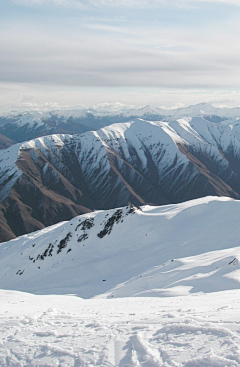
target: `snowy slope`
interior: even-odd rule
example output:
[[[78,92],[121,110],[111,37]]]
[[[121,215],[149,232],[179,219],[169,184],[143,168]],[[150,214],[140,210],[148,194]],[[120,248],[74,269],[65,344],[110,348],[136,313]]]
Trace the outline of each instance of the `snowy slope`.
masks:
[[[179,204],[160,207],[145,206],[140,209],[130,206],[118,209],[90,213],[28,235],[23,236],[0,245],[0,288],[20,290],[40,294],[60,294],[73,293],[85,298],[107,293],[101,297],[114,297],[159,295],[164,296],[234,289],[239,288],[240,277],[239,264],[240,255],[239,244],[240,228],[239,230],[240,202],[225,198],[208,197]]]
[[[200,255],[170,260],[164,264],[159,266],[155,266],[139,275],[117,286],[113,289],[105,294],[99,296],[100,298],[123,297],[130,297],[134,296],[141,297],[160,297],[184,295],[201,292],[208,293],[229,289],[234,289],[239,288],[240,278],[240,248],[235,248],[206,252]]]
[[[0,202],[1,202],[8,196],[11,189],[17,181],[22,174],[22,173],[18,168],[16,164],[17,159],[18,159],[20,154],[21,144],[16,144],[13,146],[8,148],[1,151],[0,160],[0,185],[1,189],[0,194]]]

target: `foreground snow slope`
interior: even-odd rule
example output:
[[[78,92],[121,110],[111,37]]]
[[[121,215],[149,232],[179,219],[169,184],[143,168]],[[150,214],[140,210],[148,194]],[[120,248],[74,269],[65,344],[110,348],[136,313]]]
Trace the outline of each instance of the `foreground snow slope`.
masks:
[[[227,198],[207,197],[187,202],[159,207],[145,206],[138,208],[131,206],[112,210],[89,213],[34,233],[28,234],[0,245],[0,288],[18,290],[41,294],[64,294],[73,293],[85,298],[97,296],[106,297],[185,295],[191,293],[238,289],[240,281],[240,271],[239,267],[240,251],[239,243],[240,233],[240,202]]]
[[[240,329],[239,322],[240,290],[213,293],[189,295],[184,297],[111,299],[98,300],[84,300],[71,296],[38,296],[12,291],[0,291],[0,366],[29,367],[91,367],[95,366],[104,367],[236,367],[240,365]]]

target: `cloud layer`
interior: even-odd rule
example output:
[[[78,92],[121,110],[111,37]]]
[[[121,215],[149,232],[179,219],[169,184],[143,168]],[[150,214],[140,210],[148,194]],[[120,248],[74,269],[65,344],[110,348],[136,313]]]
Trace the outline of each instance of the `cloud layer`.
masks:
[[[238,71],[240,62],[240,52],[236,46],[238,42],[239,32],[229,35],[226,31],[211,33],[206,30],[192,30],[190,34],[188,30],[171,28],[167,31],[162,27],[145,29],[141,27],[132,29],[127,26],[111,29],[106,32],[106,26],[98,25],[88,25],[77,30],[75,34],[50,32],[42,30],[22,29],[20,33],[6,32],[5,39],[0,40],[1,57],[0,73],[4,82],[48,83],[78,86],[124,86],[131,87],[135,86],[195,88],[204,87],[238,87],[240,80]]]
[[[0,25],[3,36],[0,40],[0,72],[2,85],[18,85],[24,99],[29,98],[29,92],[25,93],[25,86],[37,86],[51,92],[54,100],[54,90],[60,86],[66,90],[90,90],[100,94],[102,89],[134,91],[132,95],[142,96],[143,90],[177,89],[181,90],[198,89],[238,89],[240,82],[239,68],[240,60],[239,40],[240,34],[240,9],[230,5],[240,5],[240,1],[230,0],[118,0],[12,0],[12,3],[0,0]]]
[[[180,7],[187,6],[191,6],[195,3],[223,3],[229,5],[240,6],[240,2],[237,0],[180,0],[137,0],[106,0],[12,0],[12,2],[22,5],[31,6],[39,5],[46,6],[50,6],[77,7],[85,7],[89,5],[97,7],[108,6],[114,7],[139,8],[155,8],[159,6],[176,6]]]

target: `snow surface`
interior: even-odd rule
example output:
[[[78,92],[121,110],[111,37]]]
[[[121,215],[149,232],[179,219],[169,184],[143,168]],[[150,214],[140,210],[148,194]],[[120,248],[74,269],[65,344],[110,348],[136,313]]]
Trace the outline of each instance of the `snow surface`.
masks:
[[[240,226],[240,202],[229,198],[207,197],[187,202],[159,207],[145,206],[138,208],[131,206],[112,210],[89,213],[13,240],[0,245],[0,334],[0,366],[63,367],[67,366],[80,367],[235,367],[240,366],[240,321],[239,317],[240,297]]]
[[[239,324],[240,290],[236,290],[213,293],[161,298],[134,298],[90,300],[86,300],[70,295],[61,296],[51,295],[38,296],[14,291],[8,291],[0,290],[0,366],[65,367],[91,367],[95,366],[106,367],[234,367],[240,366],[240,328]]]

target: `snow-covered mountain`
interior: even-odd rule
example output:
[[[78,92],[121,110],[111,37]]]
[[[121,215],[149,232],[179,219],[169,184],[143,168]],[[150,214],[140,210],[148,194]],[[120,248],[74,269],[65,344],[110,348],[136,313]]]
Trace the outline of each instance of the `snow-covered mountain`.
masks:
[[[9,147],[14,142],[0,135],[0,155],[0,234],[2,241],[24,233],[32,232],[0,245],[0,366],[44,366],[172,367],[238,367],[240,363],[239,311],[240,257],[239,237],[240,201],[232,199],[240,196],[240,137],[239,110],[221,110],[222,115],[211,106],[203,104],[166,113],[146,107],[141,110],[116,106],[104,106],[96,112],[92,110],[74,113],[58,111],[54,119],[49,113],[47,122],[35,113],[34,124],[30,115],[2,126],[12,132],[19,143]],[[20,141],[54,132],[75,132],[88,130],[91,116],[93,131],[112,122],[122,122],[81,135],[55,134],[24,142]],[[146,205],[150,203],[171,205],[156,206]],[[184,200],[201,197],[191,201]],[[115,208],[97,211],[91,210]]]
[[[159,207],[145,206],[137,208],[132,205],[107,211],[99,211],[79,216],[68,222],[63,222],[56,225],[2,244],[0,248],[0,288],[18,290],[39,294],[76,294],[81,297],[86,298],[97,296],[103,298],[138,296],[161,296],[186,295],[191,293],[225,291],[239,288],[240,278],[240,255],[239,238],[240,202],[227,198],[208,197],[187,202]]]
[[[16,143],[51,134],[77,134],[92,130],[96,130],[114,123],[120,123],[129,121],[133,119],[140,118],[152,121],[157,121],[162,120],[167,121],[171,121],[179,119],[183,117],[203,117],[208,121],[230,125],[239,124],[240,118],[240,108],[216,108],[209,104],[204,103],[177,109],[169,109],[155,108],[150,106],[138,107],[127,106],[117,103],[115,104],[105,104],[90,108],[84,108],[77,110],[56,110],[48,112],[42,112],[30,111],[22,113],[18,113],[14,112],[0,116],[0,135],[0,143],[4,137],[11,140]]]
[[[89,212],[95,209],[108,209],[122,206],[132,203],[136,205],[152,204],[157,205],[180,202],[208,195],[228,196],[236,199],[240,197],[240,125],[227,125],[212,123],[201,117],[185,118],[169,122],[156,121],[152,122],[140,119],[136,119],[126,123],[116,124],[80,135],[57,134],[39,138],[23,143],[19,143],[1,151],[0,158],[0,181],[1,189],[0,220],[1,240],[7,240],[59,222],[63,220],[68,220],[79,214]]]

